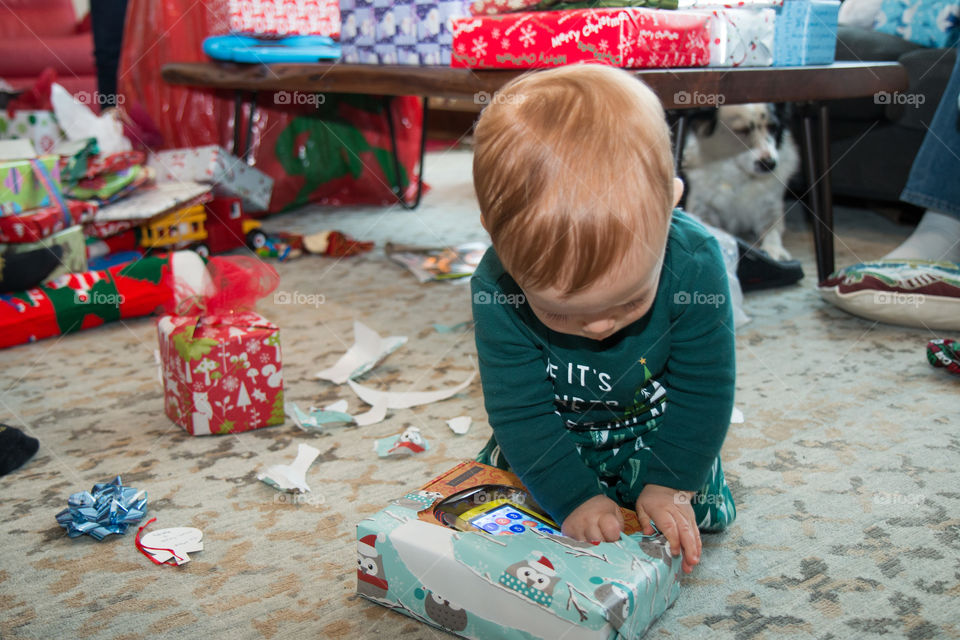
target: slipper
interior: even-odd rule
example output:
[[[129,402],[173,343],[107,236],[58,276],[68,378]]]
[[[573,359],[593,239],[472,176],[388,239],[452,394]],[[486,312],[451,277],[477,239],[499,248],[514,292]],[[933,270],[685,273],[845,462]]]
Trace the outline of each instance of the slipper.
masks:
[[[737,237],[737,243],[740,255],[737,265],[737,276],[744,292],[787,286],[800,281],[805,276],[799,260],[777,261],[771,258],[766,252],[752,247]]]

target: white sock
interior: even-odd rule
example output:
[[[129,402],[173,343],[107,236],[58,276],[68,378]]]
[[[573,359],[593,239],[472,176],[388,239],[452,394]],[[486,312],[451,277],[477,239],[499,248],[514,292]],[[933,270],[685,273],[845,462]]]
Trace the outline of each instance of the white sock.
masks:
[[[901,245],[886,255],[883,259],[902,260],[914,259],[953,262],[960,262],[960,218],[944,214],[931,210],[927,210],[914,231]]]

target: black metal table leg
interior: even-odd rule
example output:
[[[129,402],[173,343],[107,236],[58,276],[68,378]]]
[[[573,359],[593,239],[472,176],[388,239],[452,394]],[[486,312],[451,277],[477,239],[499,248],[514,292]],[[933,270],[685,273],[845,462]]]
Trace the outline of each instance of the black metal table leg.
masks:
[[[395,174],[396,183],[392,188],[401,206],[405,209],[412,210],[418,207],[421,199],[423,183],[425,149],[429,100],[426,96],[422,98],[423,109],[422,126],[419,153],[419,173],[415,195],[412,203],[408,203],[403,196],[407,185],[401,176],[403,175],[402,166],[399,159],[396,135],[391,106],[394,96],[383,96],[383,102],[386,115],[391,145],[391,151]]]
[[[829,136],[827,107],[823,104],[817,105],[806,104],[802,109],[802,127],[801,148],[805,181],[808,185],[807,194],[809,208],[812,213],[818,282],[826,278],[834,269],[833,220],[831,185],[829,173]]]
[[[240,157],[245,161],[248,161],[251,147],[252,145],[253,127],[255,116],[257,93],[255,90],[250,93],[250,107],[247,121],[245,142],[244,140],[243,152]]]
[[[247,161],[249,156],[252,144],[253,126],[255,115],[257,92],[255,91],[250,92],[249,113],[246,124],[246,134],[241,150],[241,124],[243,120],[244,92],[236,89],[234,99],[233,147],[233,154]]]
[[[241,129],[240,125],[243,113],[243,93],[241,89],[234,92],[234,110],[233,133],[233,148],[232,150],[234,155],[240,155],[240,142]]]
[[[820,103],[818,111],[819,147],[819,174],[817,184],[821,206],[820,224],[816,227],[820,235],[819,240],[815,240],[817,257],[818,282],[824,280],[833,272],[835,267],[834,242],[834,222],[832,194],[830,147],[829,132],[829,118],[828,107],[826,103]]]
[[[681,112],[677,117],[674,141],[674,169],[677,174],[681,172],[686,135],[688,117]]]

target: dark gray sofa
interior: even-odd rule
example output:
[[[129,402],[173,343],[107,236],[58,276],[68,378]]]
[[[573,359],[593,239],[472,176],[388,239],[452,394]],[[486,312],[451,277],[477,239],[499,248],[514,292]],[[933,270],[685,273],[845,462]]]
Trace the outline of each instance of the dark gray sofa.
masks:
[[[956,48],[936,49],[925,48],[892,35],[854,27],[839,27],[836,60],[898,61],[906,67],[911,86],[907,94],[893,97],[886,103],[870,98],[839,101],[830,103],[831,155],[834,165],[831,173],[833,193],[837,196],[899,204],[899,196],[907,179],[913,159],[921,144],[928,124],[932,119],[954,64]]]

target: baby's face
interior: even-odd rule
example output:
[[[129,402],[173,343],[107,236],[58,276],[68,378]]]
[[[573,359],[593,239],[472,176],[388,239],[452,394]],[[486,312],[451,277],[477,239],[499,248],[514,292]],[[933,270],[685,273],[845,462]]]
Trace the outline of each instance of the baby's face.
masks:
[[[649,310],[656,296],[663,261],[665,240],[657,246],[645,245],[638,242],[613,271],[603,277],[585,290],[572,295],[566,295],[553,287],[542,289],[524,289],[527,302],[533,312],[544,325],[556,332],[598,340],[603,340],[644,316]]]

